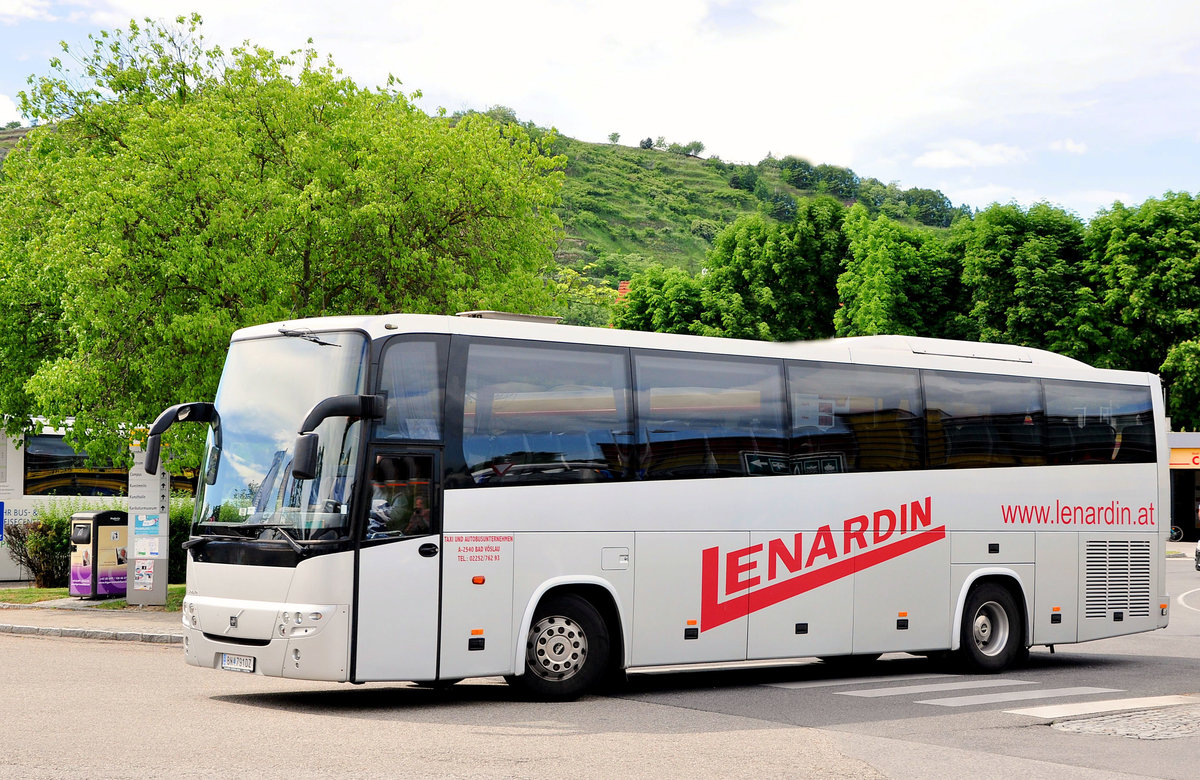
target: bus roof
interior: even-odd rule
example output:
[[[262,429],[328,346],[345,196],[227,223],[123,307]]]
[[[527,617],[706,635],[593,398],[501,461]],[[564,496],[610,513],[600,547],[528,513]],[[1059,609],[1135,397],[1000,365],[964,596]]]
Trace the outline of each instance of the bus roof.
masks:
[[[1012,374],[1034,376],[1061,375],[1146,384],[1148,374],[1098,369],[1082,362],[1050,351],[1014,345],[960,341],[900,335],[881,335],[792,342],[769,342],[575,326],[493,318],[465,317],[398,313],[385,315],[328,317],[294,320],[248,327],[234,332],[233,341],[278,336],[281,330],[321,332],[359,330],[376,339],[403,333],[455,334],[594,345],[865,364]]]

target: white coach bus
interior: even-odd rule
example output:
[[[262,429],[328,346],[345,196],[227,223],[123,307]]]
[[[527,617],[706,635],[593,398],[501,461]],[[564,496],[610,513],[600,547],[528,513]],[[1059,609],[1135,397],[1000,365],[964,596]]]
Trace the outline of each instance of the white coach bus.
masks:
[[[503,675],[538,697],[563,700],[595,688],[613,672],[644,667],[955,651],[970,668],[996,672],[1024,659],[1030,646],[1071,643],[1165,627],[1168,619],[1164,566],[1169,490],[1163,397],[1155,375],[1098,369],[1033,348],[889,336],[778,344],[457,317],[393,315],[317,319],[247,328],[234,334],[215,403],[183,404],[164,411],[151,432],[147,469],[156,469],[159,437],[174,422],[202,422],[210,427],[190,542],[184,616],[186,661],[198,666],[314,680],[451,682],[465,677]]]

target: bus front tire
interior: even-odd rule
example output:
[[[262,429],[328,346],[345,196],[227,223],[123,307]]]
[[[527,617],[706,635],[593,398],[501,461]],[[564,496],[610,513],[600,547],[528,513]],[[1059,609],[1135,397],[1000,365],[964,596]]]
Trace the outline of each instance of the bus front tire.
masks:
[[[966,601],[961,629],[959,659],[969,671],[988,673],[1000,672],[1016,664],[1027,654],[1023,639],[1022,619],[1014,597],[1008,589],[994,583],[984,583],[971,590]]]
[[[590,602],[572,593],[549,597],[539,605],[527,636],[524,674],[507,678],[509,683],[522,689],[533,698],[549,701],[573,700],[594,687],[606,672],[609,658],[610,640],[608,629],[602,617]]]

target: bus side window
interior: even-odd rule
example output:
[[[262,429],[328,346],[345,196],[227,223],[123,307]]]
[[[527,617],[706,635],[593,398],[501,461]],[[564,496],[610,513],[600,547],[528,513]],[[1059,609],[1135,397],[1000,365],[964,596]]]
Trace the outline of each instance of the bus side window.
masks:
[[[628,432],[631,428],[627,353],[623,350],[572,347],[516,341],[481,340],[470,343],[467,360],[463,426],[463,456],[473,485],[543,484],[608,481],[628,476]]]
[[[400,440],[435,441],[442,439],[442,418],[446,343],[445,339],[428,338],[394,340],[385,350],[382,361],[380,390],[387,396],[386,418],[375,425],[375,435],[377,439]]]
[[[883,471],[921,468],[922,460],[921,396],[919,377],[915,370],[867,366],[852,366],[799,362],[788,362],[788,380],[792,403],[791,453],[794,474],[813,474],[843,471]]]
[[[376,455],[372,472],[371,497],[365,536],[369,540],[400,538],[425,535],[437,531],[433,508],[432,481],[432,457],[382,453]]]
[[[963,373],[924,371],[927,434],[929,443],[929,466],[936,468],[963,468],[1041,465],[1045,463],[1044,440],[1044,414],[1042,408],[1040,383],[1035,379]]]
[[[648,478],[681,478],[714,476],[781,475],[790,473],[784,430],[783,366],[779,361],[748,358],[635,352],[635,366],[639,419],[639,448],[642,474]]]
[[[1049,437],[1049,462],[1053,464],[1120,462],[1154,462],[1156,446],[1151,395],[1148,387],[1045,379]]]

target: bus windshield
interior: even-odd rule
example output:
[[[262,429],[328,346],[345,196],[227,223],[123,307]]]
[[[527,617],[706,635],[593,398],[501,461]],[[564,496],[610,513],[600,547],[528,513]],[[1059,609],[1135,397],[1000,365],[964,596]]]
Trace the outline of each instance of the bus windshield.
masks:
[[[296,542],[333,540],[347,536],[349,519],[348,504],[353,488],[362,422],[343,418],[326,419],[316,430],[320,437],[318,472],[313,480],[295,480],[290,472],[297,430],[309,409],[327,397],[362,392],[367,366],[367,338],[358,332],[322,333],[281,329],[281,337],[233,342],[229,352],[215,402],[220,420],[209,432],[204,462],[206,477],[199,480],[193,536],[232,536]]]

